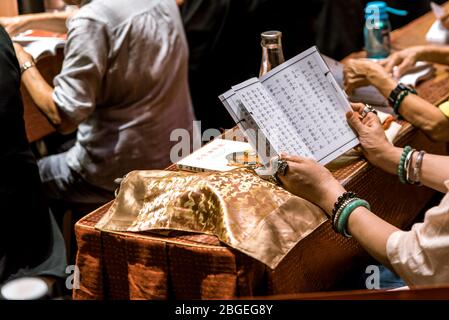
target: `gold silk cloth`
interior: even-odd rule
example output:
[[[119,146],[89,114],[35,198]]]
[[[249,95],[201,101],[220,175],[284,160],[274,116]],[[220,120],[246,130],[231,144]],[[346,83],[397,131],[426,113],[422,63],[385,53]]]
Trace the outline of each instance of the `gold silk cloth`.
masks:
[[[107,214],[97,223],[96,228],[105,231],[122,231],[129,232],[177,230],[196,233],[203,233],[217,236],[221,242],[261,262],[274,269],[295,245],[321,225],[327,218],[321,209],[309,202],[293,195],[281,188],[260,178],[250,169],[236,169],[228,172],[215,172],[197,173],[162,171],[132,171],[123,180],[117,197]]]

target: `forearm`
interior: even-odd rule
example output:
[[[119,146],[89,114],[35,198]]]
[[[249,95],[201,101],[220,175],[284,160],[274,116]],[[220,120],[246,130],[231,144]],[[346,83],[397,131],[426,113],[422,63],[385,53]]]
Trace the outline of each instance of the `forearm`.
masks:
[[[22,77],[22,81],[24,85],[28,91],[32,99],[40,110],[46,115],[55,126],[59,126],[61,123],[61,118],[58,110],[53,100],[52,96],[53,92],[53,88],[47,83],[40,73],[37,68],[32,68],[24,72]]]
[[[57,129],[59,131],[64,134],[70,133],[76,130],[76,126],[62,113],[59,110],[53,99],[53,89],[45,80],[37,69],[38,68],[32,68],[23,73],[22,80],[24,85],[28,91],[32,99],[40,110],[44,113],[51,122]]]
[[[441,46],[428,45],[424,46],[420,46],[419,49],[418,60],[422,61],[426,61],[440,64],[449,65],[449,46]]]
[[[447,192],[444,182],[449,179],[449,156],[442,156],[426,154],[422,163],[420,178],[422,184],[435,190],[442,192]],[[373,164],[385,171],[392,174],[396,175],[401,156],[403,152],[403,148],[391,147],[386,150],[379,153],[376,157],[372,159]],[[415,152],[412,160],[412,165],[416,164],[418,152]]]
[[[405,119],[416,127],[420,129],[430,138],[435,141],[441,141],[445,142],[449,141],[449,120],[437,107],[416,95],[409,94],[403,101],[399,109],[399,112]]]
[[[449,141],[449,119],[435,106],[417,95],[409,94],[402,102],[398,111],[407,121],[424,132],[428,136],[433,140],[438,141]],[[397,82],[392,78],[382,78],[374,75],[369,81],[381,92],[383,96],[388,97],[396,86]]]
[[[399,231],[399,229],[388,223],[383,220],[365,208],[359,207],[351,214],[348,220],[347,228],[349,232],[362,246],[366,251],[378,261],[391,269],[391,265],[388,259],[386,248],[388,240],[392,233]]]
[[[67,29],[66,25],[67,21],[75,12],[67,12],[63,12],[49,13],[40,13],[20,16],[24,21],[22,32],[29,29],[40,30],[44,30],[59,33],[66,33]]]
[[[425,154],[423,159],[421,173],[421,182],[426,186],[439,191],[443,193],[447,192],[444,182],[449,179],[449,156],[444,156],[428,154]],[[417,152],[414,156],[414,163],[416,163]]]

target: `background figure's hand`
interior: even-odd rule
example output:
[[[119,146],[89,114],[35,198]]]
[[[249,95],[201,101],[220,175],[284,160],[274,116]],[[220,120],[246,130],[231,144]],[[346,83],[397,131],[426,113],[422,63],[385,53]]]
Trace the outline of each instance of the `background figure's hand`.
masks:
[[[359,118],[365,106],[364,104],[350,104],[355,112],[347,112],[347,118],[348,122],[352,128],[356,131],[362,147],[363,152],[368,161],[377,166],[380,155],[395,147],[387,140],[385,133],[379,119],[375,114],[371,112],[367,114],[364,119]]]
[[[379,63],[365,59],[350,59],[344,68],[344,83],[345,89],[348,94],[352,94],[354,90],[360,87],[369,85],[373,85],[377,87],[381,86],[386,79],[392,81],[391,77]]]
[[[415,66],[416,62],[418,62],[420,58],[420,55],[423,49],[422,46],[411,47],[397,52],[392,53],[389,57],[381,62],[381,65],[383,65],[388,73],[391,73],[395,78],[399,78],[409,69]]]
[[[0,17],[0,25],[2,25],[10,36],[14,36],[18,34],[19,33],[26,31],[27,27],[26,17],[25,19],[24,16],[18,16],[16,17]]]
[[[281,155],[282,159],[288,161],[289,166],[285,176],[279,176],[279,178],[286,189],[292,193],[313,203],[319,206],[329,214],[331,213],[334,203],[339,196],[345,192],[345,190],[341,185],[326,168],[319,164],[314,160],[295,156]]]

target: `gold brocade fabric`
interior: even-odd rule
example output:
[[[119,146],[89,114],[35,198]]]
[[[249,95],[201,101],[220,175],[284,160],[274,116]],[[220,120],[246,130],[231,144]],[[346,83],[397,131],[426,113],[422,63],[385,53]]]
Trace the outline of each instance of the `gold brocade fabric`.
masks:
[[[177,230],[215,235],[224,243],[274,268],[298,242],[320,226],[327,218],[321,209],[307,201],[293,195],[281,188],[259,178],[253,171],[246,169],[237,169],[229,172],[196,173],[163,171],[134,171],[128,174],[122,182],[119,193],[113,205],[96,227],[105,231],[124,231],[133,232],[146,231]]]

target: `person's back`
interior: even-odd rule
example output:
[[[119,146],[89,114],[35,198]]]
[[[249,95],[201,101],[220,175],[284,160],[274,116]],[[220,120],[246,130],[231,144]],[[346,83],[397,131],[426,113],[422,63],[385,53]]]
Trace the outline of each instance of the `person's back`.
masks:
[[[172,0],[145,0],[123,1],[94,0],[82,8],[69,22],[68,42],[65,52],[66,56],[61,74],[55,78],[54,100],[58,106],[75,124],[79,124],[76,144],[67,154],[68,165],[90,183],[107,190],[114,190],[114,179],[136,169],[162,169],[170,164],[170,149],[176,142],[170,142],[170,134],[176,128],[192,129],[193,114],[187,79],[188,50],[176,2]]]

